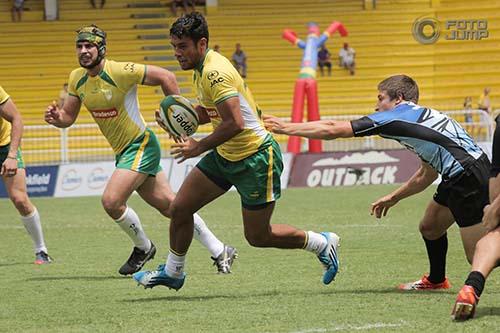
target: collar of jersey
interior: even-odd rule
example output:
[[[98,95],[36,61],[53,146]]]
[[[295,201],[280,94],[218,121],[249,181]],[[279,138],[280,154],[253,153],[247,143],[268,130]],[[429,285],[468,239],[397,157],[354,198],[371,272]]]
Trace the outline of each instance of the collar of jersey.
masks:
[[[203,70],[205,60],[208,53],[211,49],[209,48],[207,48],[203,57],[201,61],[195,66],[195,70],[196,70],[201,74]]]

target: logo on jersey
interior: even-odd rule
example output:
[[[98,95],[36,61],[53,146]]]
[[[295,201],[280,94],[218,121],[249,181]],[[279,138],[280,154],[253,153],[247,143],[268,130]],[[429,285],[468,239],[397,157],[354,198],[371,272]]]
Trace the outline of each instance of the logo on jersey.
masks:
[[[135,71],[135,64],[133,63],[127,63],[126,65],[125,63],[124,70],[126,71],[130,71],[128,72],[134,73]]]
[[[107,89],[105,90],[103,89],[101,90],[105,97],[107,101],[110,101],[112,98],[112,91]]]
[[[219,76],[219,72],[215,70],[211,71],[207,74],[207,76],[208,80],[212,81],[213,80]]]
[[[94,118],[99,119],[113,118],[117,116],[118,115],[118,111],[114,108],[113,109],[101,110],[90,110],[91,113]]]
[[[211,88],[215,85],[219,83],[224,82],[224,79],[222,78],[218,78],[212,81],[211,82],[211,86],[210,86]]]
[[[215,85],[219,83],[224,82],[224,79],[221,77],[219,77],[219,72],[215,70],[213,71],[212,71],[207,74],[207,78],[211,83],[210,87],[212,88]]]

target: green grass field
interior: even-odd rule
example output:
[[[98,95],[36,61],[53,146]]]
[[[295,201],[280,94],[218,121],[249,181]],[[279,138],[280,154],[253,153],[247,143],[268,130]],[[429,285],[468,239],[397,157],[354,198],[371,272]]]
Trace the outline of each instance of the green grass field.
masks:
[[[288,223],[307,230],[334,231],[341,236],[341,268],[336,280],[329,287],[321,284],[322,267],[312,254],[298,250],[255,249],[249,246],[243,237],[238,196],[231,193],[200,211],[207,223],[222,240],[237,247],[241,256],[233,267],[233,274],[225,276],[217,274],[207,251],[194,241],[188,256],[186,285],[178,292],[161,287],[146,290],[137,286],[132,279],[119,276],[117,270],[129,255],[131,244],[123,232],[106,216],[97,197],[62,199],[46,198],[34,200],[42,216],[47,244],[55,263],[40,267],[33,265],[31,243],[10,201],[0,200],[1,221],[0,228],[0,332],[294,332],[298,333],[371,331],[382,332],[498,332],[500,325],[500,271],[493,272],[482,296],[476,319],[465,323],[452,322],[449,315],[456,295],[469,270],[456,226],[449,230],[448,276],[453,284],[452,290],[440,292],[400,293],[394,287],[399,283],[418,279],[428,269],[424,246],[418,231],[418,222],[433,189],[402,202],[390,211],[385,220],[379,221],[369,216],[369,204],[379,196],[390,191],[393,186],[366,186],[328,189],[288,189],[279,203],[274,218],[274,223]],[[158,247],[157,257],[145,267],[153,268],[164,260],[168,245],[168,222],[136,196],[129,201],[141,218],[145,229]]]

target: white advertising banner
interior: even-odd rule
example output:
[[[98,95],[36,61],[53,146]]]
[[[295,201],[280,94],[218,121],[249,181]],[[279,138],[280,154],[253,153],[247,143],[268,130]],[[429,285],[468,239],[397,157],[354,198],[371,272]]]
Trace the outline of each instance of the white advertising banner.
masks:
[[[96,163],[88,163],[61,165],[59,170],[54,197],[70,197],[81,196],[102,195],[104,188],[115,168],[114,162],[100,162]]]
[[[103,191],[115,168],[114,162],[99,162],[97,163],[91,163],[69,164],[60,166],[54,193],[54,197],[101,196]],[[174,192],[178,191],[182,183],[188,174],[195,166],[201,158],[193,158],[179,164],[172,158],[164,158],[160,162],[164,172]],[[282,189],[287,187],[293,158],[293,154],[285,153],[283,156],[284,169],[281,178]]]
[[[201,158],[195,158],[189,159],[180,164],[179,164],[171,158],[161,159],[161,164],[164,171],[174,192],[177,192],[189,172],[194,168]],[[291,168],[291,164],[293,160],[293,154],[289,153],[284,153],[283,156],[284,169],[281,178],[281,187],[286,188],[288,184],[289,177]],[[234,191],[234,187],[230,189]]]

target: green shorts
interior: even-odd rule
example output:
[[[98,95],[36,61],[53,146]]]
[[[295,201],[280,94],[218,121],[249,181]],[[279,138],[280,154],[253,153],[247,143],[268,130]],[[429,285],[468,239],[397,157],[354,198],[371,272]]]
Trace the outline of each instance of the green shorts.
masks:
[[[9,152],[10,146],[10,144],[4,146],[0,146],[0,165],[3,164],[7,157]],[[25,168],[25,165],[22,156],[21,150],[22,149],[18,148],[17,153],[17,167],[20,168]]]
[[[283,166],[282,157],[279,145],[270,134],[256,153],[240,161],[233,162],[225,159],[214,150],[202,158],[197,166],[203,173],[217,185],[227,192],[233,184],[240,195],[243,207],[254,210],[262,208],[278,199],[281,195],[281,186],[280,177],[283,170]]]
[[[154,176],[163,169],[160,167],[161,151],[159,142],[153,131],[147,128],[143,134],[123,149],[116,157],[115,166],[120,169],[126,169]]]

